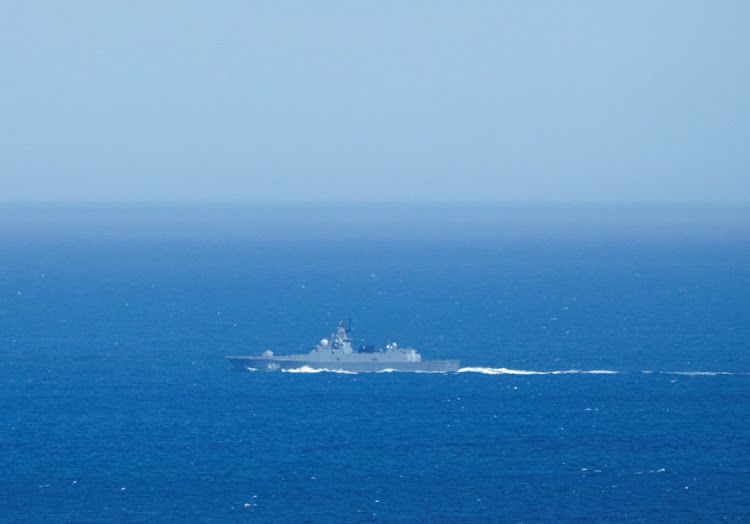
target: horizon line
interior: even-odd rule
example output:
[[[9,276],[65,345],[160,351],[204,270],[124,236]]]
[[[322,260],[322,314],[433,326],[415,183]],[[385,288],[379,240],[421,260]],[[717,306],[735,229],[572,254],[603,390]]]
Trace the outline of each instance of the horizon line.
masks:
[[[398,200],[266,200],[232,199],[153,199],[131,200],[54,200],[50,199],[30,200],[0,200],[0,206],[46,206],[63,207],[67,206],[114,207],[132,206],[137,207],[160,206],[170,206],[179,207],[186,206],[271,207],[380,207],[384,206],[403,207],[561,207],[598,207],[605,206],[626,207],[630,206],[645,207],[681,207],[685,206],[708,207],[750,207],[750,199],[724,200],[630,200],[626,199],[612,200]]]

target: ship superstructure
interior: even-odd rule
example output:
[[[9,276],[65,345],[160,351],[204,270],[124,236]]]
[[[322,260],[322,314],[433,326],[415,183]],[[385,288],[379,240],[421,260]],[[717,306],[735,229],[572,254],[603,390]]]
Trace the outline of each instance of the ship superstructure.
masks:
[[[248,370],[269,371],[300,369],[361,372],[396,371],[431,372],[445,372],[458,370],[460,362],[456,360],[424,360],[416,349],[409,347],[401,348],[394,342],[379,350],[369,345],[354,345],[344,324],[340,322],[335,332],[327,339],[323,339],[307,354],[288,355],[276,356],[269,350],[258,356],[227,356],[236,368]]]

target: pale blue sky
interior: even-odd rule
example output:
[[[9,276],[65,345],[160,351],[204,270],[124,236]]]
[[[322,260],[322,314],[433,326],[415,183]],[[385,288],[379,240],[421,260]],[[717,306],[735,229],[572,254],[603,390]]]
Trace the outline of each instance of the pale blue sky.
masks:
[[[599,2],[343,2],[106,2],[3,2],[0,9],[0,201],[326,201],[465,202],[750,201],[750,2]]]

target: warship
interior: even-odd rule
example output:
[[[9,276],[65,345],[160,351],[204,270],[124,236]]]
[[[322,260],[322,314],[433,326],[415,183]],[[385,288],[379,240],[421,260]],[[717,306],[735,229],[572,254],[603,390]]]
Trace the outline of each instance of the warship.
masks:
[[[416,349],[410,347],[402,348],[395,343],[388,343],[384,349],[376,349],[370,345],[353,345],[353,341],[349,336],[351,321],[347,330],[342,321],[329,339],[322,339],[308,354],[282,355],[276,356],[269,350],[258,356],[227,356],[235,368],[244,370],[259,371],[309,370],[316,371],[373,372],[399,371],[404,372],[445,372],[459,370],[459,360],[424,360]]]

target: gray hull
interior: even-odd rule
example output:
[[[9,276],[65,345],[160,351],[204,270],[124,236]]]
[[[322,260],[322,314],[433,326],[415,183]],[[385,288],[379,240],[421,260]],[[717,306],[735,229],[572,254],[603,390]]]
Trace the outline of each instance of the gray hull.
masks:
[[[390,370],[404,372],[449,372],[458,370],[460,362],[456,360],[427,360],[411,362],[389,362],[359,361],[355,362],[310,360],[302,359],[288,359],[281,357],[271,357],[229,356],[228,358],[235,368],[244,370],[275,371],[299,369],[305,367],[315,370],[358,372],[381,372]]]

